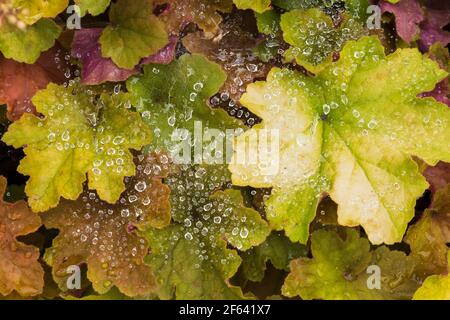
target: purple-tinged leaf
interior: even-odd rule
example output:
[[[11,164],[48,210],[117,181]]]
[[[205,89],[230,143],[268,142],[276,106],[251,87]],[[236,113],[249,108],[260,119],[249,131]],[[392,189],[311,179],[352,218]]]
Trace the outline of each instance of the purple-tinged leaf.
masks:
[[[150,63],[159,64],[169,64],[174,60],[175,56],[176,46],[178,41],[178,37],[172,35],[169,39],[169,44],[156,53],[146,58],[145,58],[141,61],[141,65],[150,64]]]
[[[101,49],[98,41],[103,29],[99,28],[85,29],[80,30],[75,33],[72,45],[72,56],[81,60],[83,65],[81,73],[81,81],[83,84],[94,85],[100,84],[108,81],[115,82],[125,81],[131,76],[139,72],[139,68],[129,69],[124,69],[119,67],[109,58],[104,58],[101,54]],[[162,64],[169,64],[175,58],[175,50],[178,38],[174,36],[170,38],[169,44],[158,52],[142,60],[141,64],[147,64],[151,63]]]
[[[441,10],[429,9],[427,11],[427,15],[426,20],[422,23],[421,27],[422,31],[421,32],[420,47],[423,51],[427,51],[434,43],[439,42],[446,46],[450,43],[450,33],[442,29],[450,22],[450,8]]]
[[[81,60],[83,67],[81,73],[81,81],[83,84],[94,85],[103,83],[109,81],[113,82],[124,81],[138,72],[137,69],[128,70],[119,67],[109,58],[102,57],[101,52],[100,45],[98,41],[103,29],[99,28],[94,28],[92,29],[84,29],[80,30],[75,33],[72,45],[72,56]]]
[[[424,12],[419,3],[415,0],[402,0],[395,4],[384,1],[381,2],[380,5],[382,13],[389,12],[395,15],[395,22],[398,35],[405,41],[409,43],[415,40],[417,40],[420,35],[420,29],[419,24],[425,19]]]

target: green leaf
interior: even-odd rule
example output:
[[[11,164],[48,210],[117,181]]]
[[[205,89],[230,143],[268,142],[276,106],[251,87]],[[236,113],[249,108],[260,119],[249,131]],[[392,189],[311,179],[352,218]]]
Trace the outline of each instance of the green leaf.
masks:
[[[0,28],[0,50],[6,58],[13,59],[17,61],[32,64],[36,62],[42,52],[47,50],[53,46],[61,31],[60,27],[53,21],[49,19],[42,19],[33,25],[27,27],[23,30],[11,25],[3,24]]]
[[[24,146],[25,158],[21,161],[18,171],[30,177],[25,189],[30,205],[34,211],[40,212],[56,206],[61,197],[72,200],[76,200],[82,191],[82,186],[88,172],[90,188],[97,191],[101,199],[114,203],[125,189],[123,177],[135,175],[135,167],[130,149],[139,149],[150,142],[150,129],[143,123],[139,114],[129,111],[128,95],[122,94],[115,95],[103,94],[96,101],[96,95],[78,86],[67,87],[50,84],[47,88],[38,92],[33,98],[33,102],[38,112],[44,115],[42,119],[27,113],[10,126],[8,131],[3,137],[3,141],[17,148]]]
[[[307,255],[307,250],[304,246],[297,243],[293,243],[285,236],[279,233],[271,233],[264,243],[243,253],[242,255],[243,259],[242,268],[244,274],[247,279],[254,282],[258,282],[263,279],[267,263],[269,260],[276,269],[288,271],[289,269],[289,264],[292,259]]]
[[[177,299],[243,299],[242,291],[237,287],[231,286],[228,281],[238,270],[241,260],[235,249],[227,248],[227,243],[240,250],[246,250],[263,242],[270,231],[268,225],[255,210],[245,207],[241,193],[236,190],[214,191],[223,186],[227,179],[220,166],[205,166],[199,167],[183,166],[180,173],[166,180],[172,191],[171,197],[172,211],[174,222],[167,228],[160,230],[149,229],[144,233],[150,243],[151,253],[146,260],[152,267],[160,285],[159,296],[163,299],[170,299],[175,295]]]
[[[350,15],[361,22],[365,23],[368,17],[367,10],[369,6],[369,0],[273,0],[272,3],[273,5],[283,9],[289,11],[296,9],[305,9],[317,8],[331,15],[343,13],[340,10],[342,3],[345,3],[345,7],[346,13]]]
[[[258,32],[268,35],[277,35],[280,30],[280,14],[274,10],[270,10],[263,13],[257,13],[255,14],[257,21]]]
[[[270,8],[271,1],[269,0],[233,0],[234,4],[236,5],[238,9],[250,9],[258,13],[262,13]]]
[[[447,272],[447,275],[435,275],[428,277],[419,289],[415,292],[413,299],[416,300],[450,300],[450,276]],[[450,267],[450,250],[448,253],[448,264]]]
[[[111,0],[75,0],[75,3],[80,7],[81,15],[83,16],[87,13],[88,13],[94,16],[100,15],[102,13],[109,7]]]
[[[351,14],[353,18],[357,19],[362,22],[366,23],[368,17],[368,13],[367,10],[370,4],[369,5],[369,0],[345,0],[345,7],[347,11]]]
[[[110,6],[109,16],[111,25],[105,28],[99,40],[101,47],[102,55],[112,59],[116,65],[122,68],[131,69],[137,65],[141,59],[153,54],[157,52],[165,46],[169,42],[168,37],[163,24],[153,13],[152,0],[120,0]]]
[[[334,27],[333,20],[321,10],[316,8],[305,10],[300,9],[291,11],[282,15],[280,24],[283,32],[283,37],[286,42],[293,46],[285,52],[285,57],[287,61],[295,60],[301,65],[311,72],[316,73],[321,71],[332,62],[334,52],[339,52],[346,42],[350,40],[359,38],[364,32],[361,24],[352,18],[345,18],[338,28]]]
[[[35,23],[39,20],[43,18],[54,18],[68,6],[69,0],[13,0],[12,4],[18,11],[18,18],[22,21],[29,25],[31,25]]]
[[[264,121],[239,137],[237,143],[242,145],[248,136],[256,134],[262,130],[277,130],[279,134],[279,171],[269,175],[256,164],[236,164],[234,158],[230,167],[233,183],[237,185],[268,188],[273,187],[272,195],[266,203],[267,216],[274,228],[278,230],[284,229],[291,240],[307,243],[309,225],[316,213],[317,204],[325,192],[338,204],[338,221],[341,225],[350,226],[362,225],[373,244],[401,242],[408,223],[413,218],[416,199],[421,196],[428,186],[411,156],[415,155],[430,164],[450,160],[450,109],[431,98],[417,98],[418,94],[432,90],[436,84],[447,76],[436,63],[423,56],[417,49],[401,49],[386,57],[380,41],[375,37],[366,37],[356,42],[349,42],[342,51],[340,60],[327,68],[315,78],[305,76],[298,72],[285,69],[273,69],[265,81],[250,85],[240,102]],[[250,150],[258,156],[259,150]]]
[[[345,239],[341,238],[337,232],[321,230],[312,233],[311,246],[313,258],[302,258],[295,260],[291,263],[291,272],[286,279],[282,291],[284,296],[291,297],[298,295],[303,299],[325,299],[329,300],[354,299],[403,299],[410,298],[419,285],[413,280],[414,260],[399,251],[391,251],[385,246],[379,248],[374,251],[370,251],[370,243],[365,238],[360,238],[358,232],[352,229],[345,229]],[[370,268],[370,266],[379,270],[380,288],[373,288],[371,276],[377,276]]]
[[[127,81],[127,88],[133,97],[133,104],[142,115],[147,124],[154,129],[155,137],[152,147],[157,148],[170,149],[180,141],[172,141],[172,133],[177,129],[187,129],[190,134],[194,135],[195,122],[201,121],[203,128],[219,129],[223,128],[232,129],[243,126],[238,120],[230,117],[223,109],[213,109],[208,106],[209,98],[215,94],[225,82],[226,75],[218,64],[209,61],[201,55],[184,55],[169,65],[148,65],[144,67],[144,75],[132,78]]]

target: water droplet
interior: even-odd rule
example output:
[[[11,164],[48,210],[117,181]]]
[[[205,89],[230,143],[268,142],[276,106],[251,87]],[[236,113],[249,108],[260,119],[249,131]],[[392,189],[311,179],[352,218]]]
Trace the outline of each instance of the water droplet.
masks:
[[[147,187],[146,183],[145,181],[142,181],[138,182],[135,186],[135,190],[139,192],[144,192]]]
[[[247,228],[243,227],[245,228],[241,229],[240,233],[240,237],[244,239],[247,238],[249,233]]]

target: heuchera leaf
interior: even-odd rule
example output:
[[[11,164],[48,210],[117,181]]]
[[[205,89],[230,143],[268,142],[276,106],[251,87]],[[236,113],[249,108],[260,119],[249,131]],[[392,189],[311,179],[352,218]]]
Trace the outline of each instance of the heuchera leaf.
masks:
[[[141,59],[157,52],[168,43],[168,37],[163,24],[153,13],[153,5],[152,0],[120,0],[110,6],[109,17],[112,24],[105,28],[99,40],[103,57],[111,58],[117,66],[128,69],[132,69],[138,64]]]
[[[445,26],[450,23],[450,3],[443,1],[441,1],[437,6],[435,5],[427,9],[426,18],[421,27],[422,29],[420,43],[421,48],[425,51],[437,42],[441,43],[445,48],[450,42],[450,32],[443,30]]]
[[[175,58],[176,48],[178,41],[178,37],[173,35],[169,37],[169,42],[165,47],[161,49],[156,53],[145,58],[141,61],[141,64],[144,65],[152,63],[155,64],[170,64]]]
[[[234,185],[261,187],[273,187],[272,195],[266,203],[267,216],[275,229],[284,229],[291,240],[305,243],[308,238],[308,227],[315,215],[318,202],[326,191],[338,205],[338,220],[341,225],[351,226],[362,225],[373,244],[400,242],[408,223],[414,215],[415,203],[428,186],[411,155],[421,158],[429,164],[450,160],[449,141],[450,109],[431,98],[416,98],[419,93],[429,91],[447,75],[435,62],[421,55],[417,49],[399,49],[393,54],[385,57],[384,49],[377,37],[365,37],[358,41],[351,41],[344,47],[339,61],[331,65],[315,78],[305,76],[298,72],[285,69],[273,69],[265,82],[257,82],[248,87],[240,102],[263,119],[262,123],[238,137],[238,143],[243,144],[248,136],[256,134],[262,129],[279,131],[280,142],[279,169],[277,174],[268,175],[258,164],[236,164],[234,159],[230,166]],[[259,150],[250,150],[258,155]],[[376,81],[377,86],[370,85]]]
[[[425,168],[424,175],[430,185],[430,190],[434,193],[440,189],[445,187],[448,184],[450,184],[450,163],[440,162],[435,166]]]
[[[154,2],[163,4],[168,2],[169,6],[168,9],[162,14],[161,19],[165,22],[166,28],[171,34],[178,34],[185,26],[192,22],[199,26],[210,39],[212,37],[218,32],[222,17],[219,12],[229,12],[232,10],[233,0],[192,0],[188,1],[182,0],[157,0]]]
[[[59,36],[61,32],[60,27],[53,21],[49,19],[42,19],[23,30],[15,26],[10,25],[6,23],[0,26],[0,51],[6,58],[15,60],[21,62],[32,64],[36,62],[42,52],[48,50],[54,45],[55,41]]]
[[[144,66],[144,75],[132,78],[127,81],[127,88],[133,98],[133,104],[142,115],[144,120],[155,132],[155,138],[152,147],[157,148],[169,149],[180,142],[172,140],[172,133],[178,128],[194,133],[195,121],[201,121],[204,128],[208,127],[217,129],[224,128],[231,129],[240,127],[238,120],[232,118],[222,109],[212,109],[207,104],[209,98],[215,94],[224,83],[226,76],[218,65],[199,55],[191,55],[187,54],[168,65],[156,65],[152,64]]]
[[[450,73],[450,57],[448,49],[444,47],[441,43],[437,42],[430,47],[428,55],[432,59],[438,62],[441,68]],[[434,97],[438,101],[447,104],[450,108],[450,88],[449,79],[448,77],[439,83],[433,91],[428,93],[424,93],[422,96],[427,96]]]
[[[325,67],[332,62],[334,52],[338,52],[348,40],[360,38],[364,33],[362,25],[356,20],[352,18],[347,18],[341,23],[339,27],[335,27],[332,19],[322,11],[316,8],[305,10],[293,10],[282,15],[280,24],[283,32],[283,37],[286,42],[293,46],[285,52],[285,57],[287,61],[295,60],[308,70],[314,73],[320,72]]]
[[[396,30],[398,34],[402,39],[408,43],[418,39],[420,35],[420,29],[419,25],[425,18],[424,11],[419,3],[415,0],[402,0],[395,3],[390,3],[385,1],[381,1],[380,6],[382,13],[389,12],[395,15]]]
[[[257,18],[257,23],[258,31],[261,33],[268,35],[277,35],[280,30],[280,14],[274,10],[270,10],[260,14],[255,14],[256,20]]]
[[[109,7],[111,0],[74,0],[75,4],[79,6],[81,12],[81,16],[83,16],[87,13],[91,14],[92,16],[96,16],[101,14],[102,13]]]
[[[26,235],[35,231],[41,226],[41,221],[38,215],[32,212],[28,207],[25,201],[19,201],[13,204],[7,203],[3,201],[3,195],[6,189],[7,182],[5,178],[0,176],[0,282],[0,294],[5,296],[11,294],[14,290],[23,296],[35,296],[42,292],[44,284],[44,272],[39,262],[39,249],[33,246],[23,244],[22,242],[17,241],[16,237]]]
[[[405,238],[405,242],[410,245],[411,252],[410,256],[414,258],[418,263],[416,269],[416,274],[424,279],[428,275],[444,273],[448,269],[447,260],[447,256],[448,248],[446,243],[450,242],[450,183],[447,187],[440,190],[435,194],[431,208],[425,211],[419,221],[409,228]]]
[[[334,9],[335,10],[342,5],[344,1],[346,12],[352,15],[352,17],[362,22],[367,22],[367,9],[369,5],[369,0],[330,0],[326,1],[322,0],[272,0],[273,5],[288,11],[296,9],[305,9],[318,8],[324,11],[332,13]]]
[[[130,76],[138,73],[138,68],[131,69],[124,69],[119,67],[109,58],[102,57],[101,52],[100,45],[98,41],[103,29],[99,28],[82,29],[75,32],[74,38],[72,44],[72,56],[79,59],[83,65],[81,73],[81,83],[92,85],[100,84],[108,81],[115,82],[126,81]],[[168,45],[156,53],[145,58],[141,62],[141,64],[147,64],[151,63],[162,64],[169,64],[175,58],[175,50],[177,42],[177,37],[172,36]]]
[[[75,32],[72,44],[72,56],[79,59],[83,65],[81,73],[81,83],[85,84],[94,85],[103,83],[107,81],[124,81],[132,75],[138,73],[138,69],[124,69],[119,67],[109,58],[102,57],[101,52],[100,45],[98,42],[103,29],[99,28],[95,28],[91,29],[83,29]]]
[[[96,291],[101,294],[107,293],[114,285],[127,296],[133,296],[149,294],[155,289],[156,284],[151,269],[144,264],[143,260],[148,251],[147,241],[137,234],[136,228],[144,229],[150,227],[161,228],[168,225],[170,221],[170,206],[169,199],[170,189],[162,183],[162,179],[166,177],[169,169],[169,164],[167,156],[154,154],[136,156],[137,176],[126,179],[127,188],[117,203],[110,204],[101,200],[96,193],[85,189],[78,201],[71,201],[63,200],[58,207],[43,214],[44,223],[46,227],[59,229],[60,233],[53,242],[53,247],[46,252],[45,259],[47,263],[53,267],[53,276],[63,290],[67,290],[67,279],[72,273],[66,270],[70,266],[86,263],[88,268],[88,277]]]
[[[223,97],[238,101],[245,90],[247,85],[253,82],[257,78],[261,78],[265,77],[270,69],[270,66],[258,60],[253,51],[259,40],[254,37],[250,32],[244,31],[241,27],[244,22],[244,18],[238,16],[233,19],[229,18],[221,24],[221,29],[224,35],[219,39],[207,39],[202,32],[192,33],[183,38],[183,44],[189,52],[203,55],[221,66],[227,73],[226,79],[220,90],[224,94]],[[217,98],[212,101],[218,104]]]
[[[289,269],[289,264],[291,260],[307,255],[307,248],[297,243],[293,243],[286,237],[280,233],[276,233],[274,232],[269,235],[265,242],[258,246],[247,251],[242,254],[243,261],[242,266],[242,270],[245,277],[250,281],[257,282],[263,280],[267,262],[270,261],[271,263],[276,269],[288,271]]]
[[[171,197],[172,211],[174,222],[167,228],[160,230],[148,229],[145,234],[150,243],[151,253],[146,260],[155,271],[160,287],[158,293],[161,299],[171,299],[174,295],[178,299],[242,299],[243,295],[240,288],[231,286],[228,281],[236,272],[241,262],[240,257],[234,249],[227,248],[227,244],[241,250],[246,250],[263,242],[270,232],[267,224],[255,210],[245,207],[240,192],[236,190],[215,191],[223,186],[228,179],[221,166],[205,166],[197,167],[183,166],[178,174],[169,176],[167,182],[172,191]]]
[[[442,29],[450,22],[450,4],[445,1],[427,1],[423,7],[417,0],[403,0],[391,3],[384,1],[380,2],[380,6],[383,13],[388,12],[393,13],[395,17],[395,22],[398,35],[404,40],[409,43],[418,39],[420,47],[423,51],[427,51],[433,44],[439,42],[446,46],[450,43],[450,33]]]
[[[450,276],[447,271],[447,275],[434,275],[427,278],[419,289],[415,292],[413,299],[416,300],[450,300]],[[450,265],[450,250],[448,253],[448,265]]]
[[[130,149],[139,149],[150,142],[151,133],[149,128],[144,124],[139,114],[128,110],[129,106],[128,96],[124,94],[109,95],[104,93],[99,96],[76,85],[66,87],[50,84],[46,89],[38,92],[32,100],[38,112],[45,116],[40,118],[30,114],[23,115],[21,119],[12,124],[2,140],[18,149],[23,146],[26,157],[22,160],[18,171],[31,177],[25,188],[31,208],[36,212],[44,211],[57,205],[61,196],[70,200],[76,200],[83,190],[82,186],[88,172],[90,189],[96,190],[102,200],[112,203],[118,200],[125,187],[123,181],[123,176],[131,176],[135,174],[135,170]]]
[[[42,18],[54,18],[68,6],[69,0],[12,0],[12,4],[18,11],[18,18],[22,21],[29,25],[31,25],[35,23]]]
[[[44,88],[51,82],[62,84],[66,79],[65,73],[70,71],[65,52],[59,45],[55,46],[41,55],[34,65],[26,64],[7,59],[0,59],[0,104],[6,103],[8,112],[7,115],[10,120],[14,121],[19,119],[23,113],[36,113],[35,108],[31,101],[32,98],[37,91]]]
[[[320,230],[313,233],[311,239],[311,246],[313,258],[301,258],[291,262],[291,272],[286,279],[282,291],[284,296],[291,297],[299,295],[302,299],[351,300],[358,299],[403,299],[410,298],[419,285],[413,278],[414,260],[400,251],[391,251],[385,246],[379,247],[374,251],[370,251],[370,243],[365,238],[360,238],[357,231],[350,229],[345,229],[345,239],[341,238],[338,233],[332,231]],[[381,288],[371,289],[369,287],[371,273],[367,272],[369,266],[377,266],[381,274]]]
[[[271,1],[269,0],[233,0],[234,4],[236,5],[238,9],[250,9],[258,13],[262,13],[270,8]]]

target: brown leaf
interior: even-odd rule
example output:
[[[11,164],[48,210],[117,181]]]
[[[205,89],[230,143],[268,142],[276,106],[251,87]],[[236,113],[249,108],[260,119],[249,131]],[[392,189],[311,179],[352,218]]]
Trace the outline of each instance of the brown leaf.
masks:
[[[416,273],[423,279],[430,275],[445,273],[448,267],[447,262],[447,256],[448,248],[446,243],[450,242],[450,184],[441,189],[435,194],[431,208],[426,210],[418,222],[410,227],[405,238],[405,242],[409,244],[411,249],[411,255],[418,263],[416,269]]]
[[[228,75],[227,79],[221,90],[227,96],[236,102],[238,102],[241,96],[245,91],[248,84],[252,83],[256,78],[264,78],[272,67],[270,65],[262,62],[257,58],[253,52],[253,48],[257,46],[258,40],[250,33],[241,29],[244,22],[244,16],[238,15],[233,15],[222,23],[219,35],[213,39],[208,39],[203,32],[199,32],[188,34],[183,40],[183,45],[192,53],[196,53],[204,55],[209,59],[221,65]]]
[[[42,267],[38,261],[39,257],[39,251],[37,247],[26,245],[21,242],[17,241],[17,237],[29,234],[37,230],[41,225],[41,220],[38,215],[32,212],[28,207],[25,201],[19,201],[13,204],[2,201],[3,195],[6,189],[6,179],[0,176],[0,194],[2,197],[0,200],[0,294],[5,295],[11,294],[14,290],[23,296],[35,296],[42,292],[44,284],[44,272]]]
[[[222,17],[218,12],[227,12],[231,11],[233,3],[232,0],[192,0],[188,1],[184,0],[158,0],[156,3],[168,5],[167,9],[162,13],[160,17],[164,22],[169,32],[177,35],[188,23],[192,22],[196,24],[210,37],[217,33]]]
[[[66,284],[68,276],[67,268],[72,265],[78,265],[86,263],[88,267],[88,277],[96,291],[101,294],[108,292],[115,285],[121,292],[129,296],[139,296],[151,293],[156,285],[151,269],[144,262],[144,258],[148,253],[148,243],[136,232],[136,228],[144,229],[149,226],[156,228],[162,228],[170,224],[170,188],[162,183],[162,178],[166,177],[169,167],[168,158],[164,155],[150,154],[146,156],[140,155],[136,157],[137,175],[125,180],[127,189],[116,204],[112,205],[100,200],[96,193],[85,189],[78,201],[62,201],[58,207],[49,211],[43,215],[44,224],[49,228],[56,228],[60,230],[60,234],[55,238],[52,248],[46,252],[46,260],[53,268],[53,276],[63,290],[67,290]]]
[[[45,88],[51,81],[60,84],[66,80],[64,75],[68,69],[68,62],[66,58],[65,50],[59,45],[55,45],[54,47],[43,53],[35,64],[27,64],[4,58],[0,58],[0,104],[7,104],[7,115],[10,120],[14,121],[19,119],[23,113],[37,113],[31,101],[32,98],[37,91]]]
[[[438,190],[442,188],[446,187],[446,185],[450,183],[450,163],[440,162],[436,166],[432,167],[427,167],[424,172],[424,175],[429,183],[431,191],[434,193]]]

